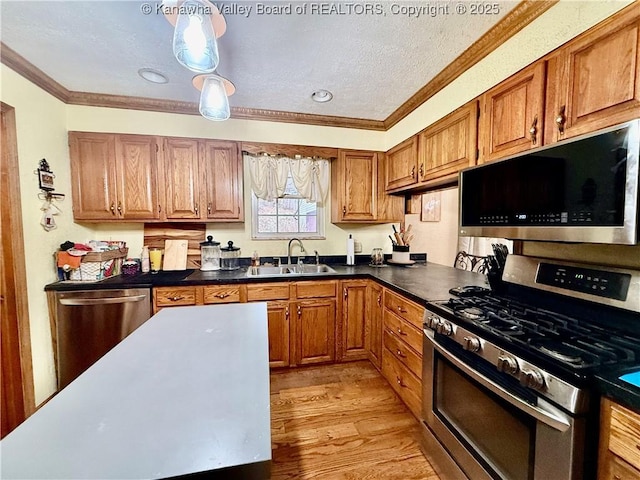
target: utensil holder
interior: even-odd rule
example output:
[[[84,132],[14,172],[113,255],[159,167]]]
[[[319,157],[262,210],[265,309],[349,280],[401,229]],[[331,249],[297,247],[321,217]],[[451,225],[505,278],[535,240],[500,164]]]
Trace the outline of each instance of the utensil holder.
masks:
[[[393,245],[392,250],[392,261],[399,263],[408,263],[410,260],[410,247],[407,245]]]

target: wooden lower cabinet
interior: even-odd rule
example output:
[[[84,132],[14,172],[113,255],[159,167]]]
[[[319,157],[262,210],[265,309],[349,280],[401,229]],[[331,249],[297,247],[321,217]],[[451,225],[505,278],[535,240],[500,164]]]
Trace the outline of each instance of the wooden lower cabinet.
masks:
[[[284,367],[288,367],[290,363],[290,305],[288,301],[271,301],[267,303],[268,319],[269,357],[269,364],[271,368]]]
[[[295,365],[303,365],[331,362],[335,361],[335,337],[336,305],[335,299],[300,300],[295,303],[294,323],[295,349]]]
[[[338,361],[360,360],[368,358],[368,354],[366,346],[365,324],[367,315],[368,287],[369,282],[366,280],[349,280],[340,282],[342,294],[341,311],[341,323],[339,327]]]
[[[392,291],[384,289],[383,329],[382,373],[407,406],[417,418],[421,418],[421,392],[423,333],[421,328],[424,308]]]
[[[601,405],[600,436],[598,480],[640,480],[640,413],[629,409],[618,404],[609,399],[604,398]]]
[[[365,323],[365,340],[366,348],[370,360],[379,371],[382,367],[382,347],[383,317],[383,287],[370,280],[368,294],[368,305]]]

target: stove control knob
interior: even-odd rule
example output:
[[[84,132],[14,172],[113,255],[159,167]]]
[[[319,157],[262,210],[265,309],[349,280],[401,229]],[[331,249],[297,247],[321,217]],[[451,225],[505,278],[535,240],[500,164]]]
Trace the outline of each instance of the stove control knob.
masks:
[[[499,371],[513,375],[517,374],[519,370],[518,364],[515,358],[503,355],[499,355],[497,362],[497,367]]]
[[[523,371],[520,377],[520,383],[524,386],[536,390],[540,390],[545,386],[544,378],[540,372],[533,370]]]
[[[472,337],[466,336],[463,338],[464,342],[463,348],[468,351],[473,352],[477,352],[479,351],[481,346],[480,341],[477,337]]]
[[[434,330],[436,330],[441,320],[437,315],[432,315],[427,318],[427,319],[426,323],[428,327]]]
[[[436,332],[443,335],[447,336],[451,336],[453,332],[453,328],[451,323],[446,321],[440,321],[437,326],[436,328]]]

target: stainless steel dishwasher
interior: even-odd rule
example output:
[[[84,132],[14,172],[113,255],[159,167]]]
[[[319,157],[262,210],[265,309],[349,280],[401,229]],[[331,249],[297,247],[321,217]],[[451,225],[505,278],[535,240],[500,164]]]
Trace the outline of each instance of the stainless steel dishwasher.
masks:
[[[135,288],[107,290],[108,289],[55,292],[55,318],[57,342],[57,366],[58,388],[62,389],[87,369],[123,339],[151,317],[151,289]]]

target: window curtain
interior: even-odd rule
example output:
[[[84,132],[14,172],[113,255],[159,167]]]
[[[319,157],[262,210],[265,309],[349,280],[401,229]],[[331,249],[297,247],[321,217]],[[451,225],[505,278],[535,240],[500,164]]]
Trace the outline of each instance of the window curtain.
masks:
[[[250,172],[251,188],[258,198],[271,201],[283,196],[288,176],[291,175],[294,184],[299,194],[307,200],[323,206],[326,201],[329,187],[330,163],[327,159],[305,158],[291,158],[283,156],[276,157],[267,155],[255,156],[246,154],[244,158]]]

